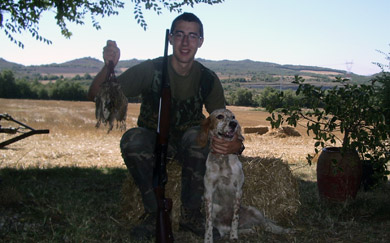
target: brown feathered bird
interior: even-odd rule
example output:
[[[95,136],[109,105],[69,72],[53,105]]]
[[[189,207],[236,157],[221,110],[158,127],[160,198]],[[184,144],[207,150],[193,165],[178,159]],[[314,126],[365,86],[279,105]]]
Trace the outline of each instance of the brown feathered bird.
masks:
[[[128,102],[127,98],[123,93],[119,84],[116,79],[114,70],[114,66],[111,61],[109,64],[109,71],[106,80],[102,83],[101,88],[95,98],[95,108],[96,106],[95,115],[97,120],[96,127],[99,128],[101,123],[105,125],[109,124],[108,130],[108,134],[113,128],[114,124],[114,120],[117,120],[117,126],[120,130],[125,131],[126,129],[126,124],[127,108]]]

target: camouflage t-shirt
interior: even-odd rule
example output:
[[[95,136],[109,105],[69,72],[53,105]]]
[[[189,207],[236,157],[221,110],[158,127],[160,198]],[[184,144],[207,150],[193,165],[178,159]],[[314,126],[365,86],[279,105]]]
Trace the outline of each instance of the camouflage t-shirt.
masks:
[[[216,74],[199,63],[195,61],[191,70],[187,76],[181,76],[175,72],[170,63],[171,55],[168,60],[168,73],[172,97],[172,111],[177,114],[171,114],[171,128],[182,131],[193,125],[198,125],[200,120],[204,118],[202,111],[203,103],[208,113],[220,108],[225,108],[225,100],[222,86]],[[129,97],[141,95],[142,99],[141,110],[139,118],[138,125],[153,129],[156,127],[156,102],[158,102],[160,92],[159,91],[161,81],[158,74],[162,72],[155,67],[159,67],[158,63],[162,63],[162,57],[151,60],[148,60],[127,70],[117,78],[120,83],[125,95]],[[206,95],[201,92],[207,89]],[[212,85],[208,85],[211,81]]]

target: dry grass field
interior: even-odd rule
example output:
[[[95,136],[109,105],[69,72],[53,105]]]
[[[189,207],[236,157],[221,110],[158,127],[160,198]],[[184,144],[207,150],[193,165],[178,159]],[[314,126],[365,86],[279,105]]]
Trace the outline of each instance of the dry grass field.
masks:
[[[12,144],[2,151],[0,167],[19,168],[26,168],[30,167],[47,168],[58,166],[97,167],[124,167],[119,148],[119,143],[122,133],[117,128],[108,134],[106,127],[102,126],[98,129],[95,128],[96,120],[94,116],[94,103],[90,102],[47,101],[0,99],[0,113],[7,113],[15,119],[36,129],[50,129],[50,134],[35,135]],[[305,136],[286,139],[248,134],[246,138],[244,156],[250,156],[275,157],[283,159],[293,164],[304,161],[306,153],[312,152],[312,140]],[[233,107],[229,107],[235,114],[242,126],[268,126],[266,119],[268,113],[245,107]],[[136,126],[139,109],[139,104],[129,104],[127,115],[127,129]],[[3,127],[20,125],[2,119],[1,123]],[[0,137],[1,141],[14,136],[2,133]]]
[[[107,135],[107,127],[95,128],[94,103],[88,102],[50,101],[0,99],[0,113],[7,113],[15,119],[36,129],[49,129],[51,133],[32,136],[0,149],[0,241],[9,242],[131,242],[128,235],[129,227],[121,209],[122,194],[121,189],[127,177],[127,172],[120,154],[119,143],[122,133],[115,129]],[[308,166],[305,159],[306,155],[313,152],[313,140],[298,128],[302,136],[297,137],[250,134],[245,134],[245,149],[243,156],[246,161],[252,158],[276,158],[287,164],[299,187],[299,209],[294,217],[288,220],[288,226],[297,229],[295,234],[279,236],[264,232],[260,232],[254,236],[245,237],[239,242],[387,242],[390,238],[390,187],[386,185],[370,192],[360,191],[357,198],[353,201],[342,204],[330,204],[322,202],[317,196],[315,166]],[[235,114],[242,126],[268,126],[266,119],[269,113],[244,107],[229,107]],[[140,104],[129,104],[127,116],[127,128],[135,127]],[[203,242],[198,238],[178,234],[177,242]],[[18,126],[5,120],[0,120],[1,127]],[[16,135],[0,133],[0,142]]]

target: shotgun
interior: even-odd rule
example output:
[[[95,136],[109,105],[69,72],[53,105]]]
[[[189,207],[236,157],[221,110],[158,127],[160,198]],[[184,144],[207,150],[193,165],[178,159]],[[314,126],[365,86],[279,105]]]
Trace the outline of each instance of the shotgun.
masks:
[[[156,159],[153,171],[153,187],[157,202],[156,234],[156,242],[160,243],[173,242],[173,236],[170,216],[172,208],[172,199],[168,198],[165,198],[165,186],[168,180],[166,168],[167,159],[168,143],[170,120],[171,93],[167,67],[168,63],[168,58],[167,53],[168,45],[169,29],[166,30],[164,55],[162,68],[161,91],[159,106],[159,108],[155,154]]]

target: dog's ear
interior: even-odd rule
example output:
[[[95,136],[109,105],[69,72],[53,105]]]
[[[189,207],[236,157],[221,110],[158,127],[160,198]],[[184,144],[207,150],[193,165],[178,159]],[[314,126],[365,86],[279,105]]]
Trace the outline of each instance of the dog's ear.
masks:
[[[240,125],[238,123],[237,132],[237,136],[239,140],[244,141],[245,140],[243,135],[242,134],[242,130]]]
[[[201,128],[197,138],[198,143],[201,147],[205,147],[207,145],[208,139],[209,129],[210,131],[211,120],[209,116],[208,118],[203,120],[201,123]]]

